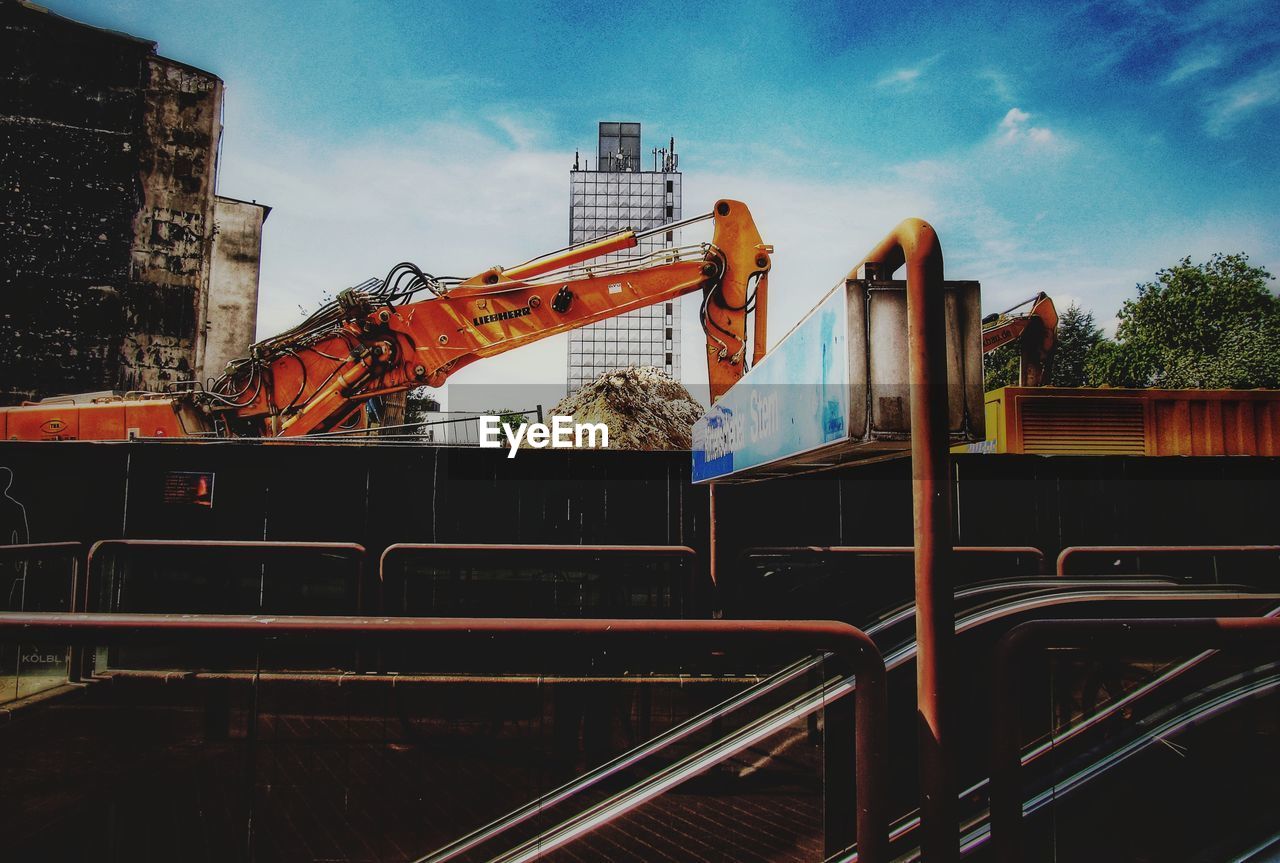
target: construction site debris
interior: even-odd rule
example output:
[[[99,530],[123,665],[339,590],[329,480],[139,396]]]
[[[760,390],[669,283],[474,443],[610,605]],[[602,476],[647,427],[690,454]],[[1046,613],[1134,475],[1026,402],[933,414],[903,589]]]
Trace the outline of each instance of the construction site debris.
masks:
[[[704,411],[703,406],[677,381],[655,367],[626,367],[605,373],[560,401],[547,413],[551,416],[572,416],[575,423],[606,423],[609,429],[608,449],[645,450],[689,450],[692,443],[691,428]]]

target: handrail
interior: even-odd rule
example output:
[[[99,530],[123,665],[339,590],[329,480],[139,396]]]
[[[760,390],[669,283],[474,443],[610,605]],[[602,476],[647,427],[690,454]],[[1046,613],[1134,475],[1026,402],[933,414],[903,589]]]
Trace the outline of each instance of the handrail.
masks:
[[[1023,816],[1034,814],[1085,785],[1128,757],[1159,742],[1163,743],[1183,728],[1241,700],[1280,689],[1280,675],[1271,675],[1245,684],[1223,694],[1214,694],[1208,702],[1196,704],[1186,711],[1142,732],[1137,738],[1102,756],[1070,777],[1028,797],[1022,804]],[[961,836],[961,853],[966,855],[990,840],[989,810],[963,824]],[[891,830],[891,841],[895,842],[918,826],[918,818]],[[981,790],[989,783],[985,779],[959,795],[962,799]],[[921,859],[917,850],[896,858],[902,863],[913,863]],[[853,863],[857,853],[830,862],[835,863]],[[1024,767],[1032,760],[1023,755],[1021,763]]]
[[[1083,717],[1075,723],[1055,732],[1049,739],[1019,755],[1020,765],[1025,768],[1091,728],[1116,715],[1167,684],[1180,678],[1206,660],[1218,654],[1217,649],[1203,651],[1173,667],[1161,671],[1157,677],[1149,681],[1100,707],[1095,713]],[[896,842],[918,827],[918,817],[906,821],[891,829],[890,840]],[[989,778],[983,778],[968,787],[958,795],[959,800],[969,798],[987,789],[990,783]],[[1280,617],[1280,605],[1267,613],[1262,617]]]
[[[78,610],[73,602],[72,610],[88,611],[89,606],[94,559],[105,549],[122,548],[148,548],[178,550],[187,549],[232,550],[256,550],[285,553],[296,551],[329,552],[353,561],[355,565],[354,575],[356,591],[357,608],[363,611],[364,599],[364,562],[368,552],[362,544],[348,542],[243,540],[183,540],[161,539],[104,539],[93,543],[89,550],[86,561],[83,597],[83,606]]]
[[[887,783],[887,714],[885,662],[865,632],[835,621],[740,621],[718,620],[406,618],[231,615],[36,614],[0,613],[0,637],[38,638],[47,636],[94,644],[95,639],[193,640],[206,644],[212,640],[260,640],[284,637],[347,641],[376,640],[485,640],[532,644],[549,641],[579,648],[583,639],[612,644],[632,642],[652,651],[656,635],[716,649],[759,648],[763,640],[810,652],[830,651],[845,661],[859,683],[855,705],[855,779],[857,802],[857,832],[864,862],[888,860],[886,793]]]
[[[1250,618],[1159,618],[1040,620],[1029,621],[1015,627],[998,642],[995,655],[990,783],[991,834],[996,860],[1021,861],[1021,832],[1022,802],[1019,787],[1021,732],[1014,686],[1023,660],[1033,651],[1055,648],[1083,648],[1110,652],[1144,650],[1202,650],[1232,646],[1280,646],[1280,617],[1258,617]]]
[[[810,552],[817,553],[886,554],[914,554],[914,546],[837,546],[767,546],[749,547],[741,551],[743,555],[757,554]],[[1044,555],[1039,548],[1031,546],[954,546],[952,551],[970,553],[1000,553],[1028,555],[1043,559]]]
[[[545,555],[556,558],[619,557],[689,561],[689,567],[679,570],[681,585],[674,577],[668,582],[672,591],[682,591],[690,595],[696,593],[695,549],[684,545],[647,545],[555,544],[413,543],[405,542],[388,545],[379,556],[378,567],[379,580],[389,601],[400,583],[393,577],[400,571],[391,564],[403,558],[413,559],[414,552],[426,556],[435,554],[444,557],[461,553],[470,556],[467,562],[488,560],[482,556],[493,554],[495,559],[510,558],[534,565],[545,562]],[[411,609],[388,606],[383,609],[389,613],[414,613]],[[601,609],[596,613],[611,613],[612,609]],[[430,608],[429,613],[439,613],[438,608]],[[560,613],[544,609],[542,613]],[[648,613],[657,614],[656,610],[650,609]]]
[[[611,553],[685,557],[696,558],[696,552],[692,547],[681,545],[583,545],[561,544],[493,544],[461,543],[392,543],[385,548],[379,558],[379,576],[385,580],[385,569],[388,558],[407,551],[533,553],[606,554]]]
[[[832,681],[798,697],[732,733],[711,743],[670,766],[509,850],[494,858],[490,863],[529,863],[610,821],[635,809],[664,792],[759,743],[796,720],[804,717],[855,691],[855,677],[849,676]],[[435,859],[427,857],[413,863],[430,863]]]
[[[637,763],[655,752],[681,741],[726,715],[771,693],[822,665],[826,657],[818,656],[797,662],[717,705],[679,724],[639,746],[454,841],[421,859],[418,863],[445,863],[554,806],[585,789]]]
[[[749,547],[742,550],[739,557],[746,558],[755,556],[782,555],[825,554],[857,556],[914,556],[914,546],[838,546],[771,546]],[[1035,559],[1038,573],[1044,571],[1045,557],[1044,552],[1036,546],[953,546],[951,550],[955,555],[974,556],[985,554],[1013,557],[1027,557]]]
[[[1180,554],[1206,554],[1210,555],[1240,553],[1265,554],[1269,553],[1280,554],[1280,545],[1085,545],[1065,547],[1059,554],[1056,563],[1056,574],[1060,576],[1067,573],[1067,567],[1072,558],[1092,554],[1163,554],[1167,553]]]

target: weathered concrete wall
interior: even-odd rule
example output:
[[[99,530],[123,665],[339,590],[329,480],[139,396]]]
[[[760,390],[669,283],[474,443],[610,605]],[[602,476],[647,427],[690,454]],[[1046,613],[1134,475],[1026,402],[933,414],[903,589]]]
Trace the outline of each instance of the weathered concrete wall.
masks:
[[[261,205],[216,195],[214,202],[214,227],[210,276],[197,361],[197,378],[202,381],[219,376],[229,361],[245,356],[255,337],[263,225],[271,208]]]
[[[117,383],[124,318],[122,300],[128,281],[133,218],[142,199],[138,174],[144,62],[154,43],[83,26],[6,0],[0,0],[0,201],[0,357],[0,403],[13,403],[40,395],[108,389]]]
[[[119,389],[158,390],[173,382],[195,378],[198,332],[202,322],[209,283],[212,252],[217,150],[221,134],[222,82],[210,74],[159,56],[147,57],[140,159],[143,205],[134,218],[130,276],[125,296],[125,335],[121,350]]]
[[[0,345],[0,404],[58,394],[113,389],[153,389],[194,376],[198,335],[209,281],[216,160],[221,127],[222,83],[216,76],[155,55],[153,42],[83,25],[13,0],[0,0]]]

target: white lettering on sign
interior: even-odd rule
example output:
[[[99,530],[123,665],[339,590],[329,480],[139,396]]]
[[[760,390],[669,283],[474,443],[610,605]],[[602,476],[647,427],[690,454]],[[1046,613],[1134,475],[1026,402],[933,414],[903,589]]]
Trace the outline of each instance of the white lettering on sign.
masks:
[[[714,460],[741,449],[745,441],[745,436],[742,423],[738,421],[735,415],[726,411],[721,411],[708,426],[706,433],[705,447],[707,460]]]
[[[757,392],[753,391],[751,395],[751,417],[750,438],[753,443],[772,437],[778,433],[780,426],[778,393],[774,391],[762,396]]]

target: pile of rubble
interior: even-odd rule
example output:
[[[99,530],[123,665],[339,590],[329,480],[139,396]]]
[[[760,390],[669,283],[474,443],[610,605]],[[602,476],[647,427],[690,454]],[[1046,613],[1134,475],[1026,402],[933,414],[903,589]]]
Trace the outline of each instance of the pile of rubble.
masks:
[[[609,448],[636,450],[687,450],[691,448],[691,428],[704,411],[703,406],[679,383],[658,369],[651,367],[627,367],[606,373],[560,401],[548,412],[548,416],[572,416],[575,423],[606,423],[609,429]]]

